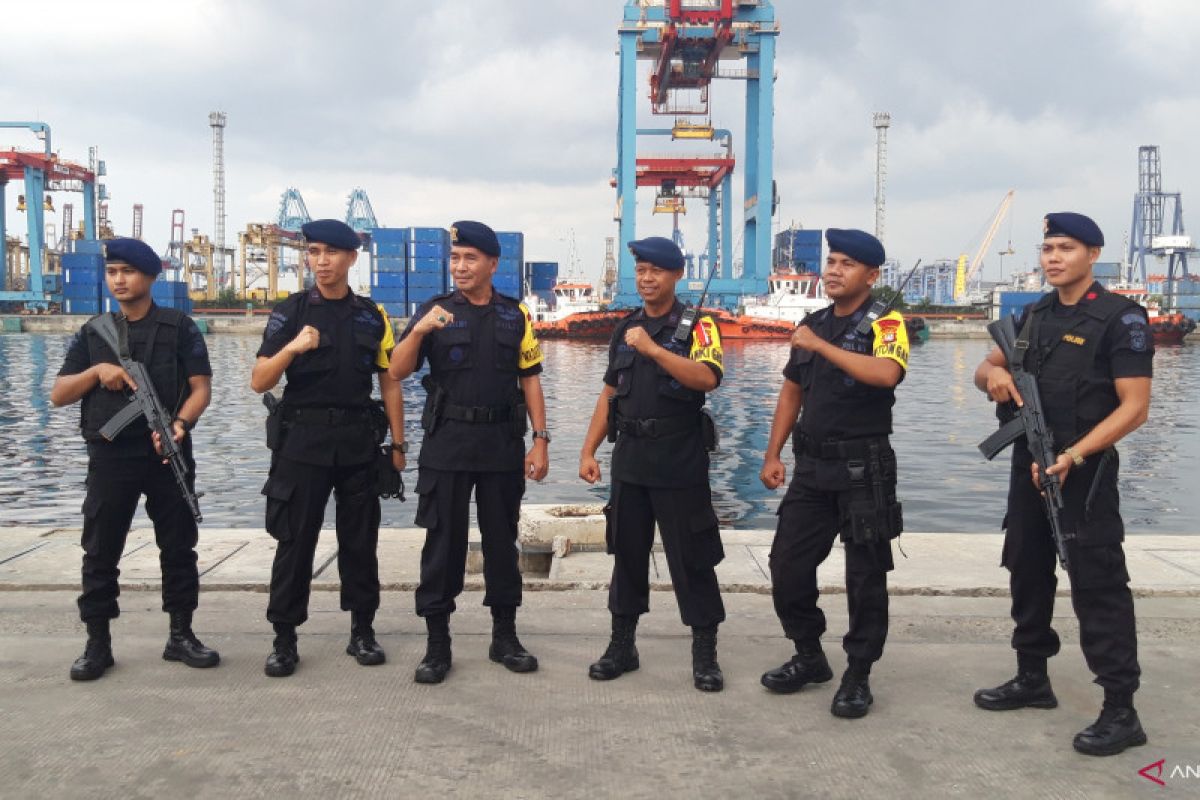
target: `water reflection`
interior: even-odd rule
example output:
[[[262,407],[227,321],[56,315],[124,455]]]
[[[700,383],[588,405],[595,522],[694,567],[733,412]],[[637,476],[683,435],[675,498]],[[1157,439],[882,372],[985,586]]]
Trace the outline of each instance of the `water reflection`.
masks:
[[[1004,502],[1007,463],[1003,455],[989,465],[975,446],[995,425],[991,404],[971,386],[972,371],[987,349],[987,342],[934,340],[914,351],[910,372],[898,392],[894,441],[901,463],[900,493],[910,531],[996,531]],[[0,338],[0,453],[6,466],[0,489],[0,525],[78,526],[86,457],[78,432],[79,408],[51,409],[47,397],[70,335],[4,334]],[[1131,532],[1190,532],[1200,511],[1200,495],[1190,490],[1188,467],[1199,454],[1195,397],[1200,389],[1200,347],[1164,349],[1158,355],[1151,422],[1122,444],[1122,507]],[[205,522],[213,526],[260,525],[263,509],[260,491],[270,459],[263,443],[264,408],[247,383],[258,337],[222,335],[208,338],[215,373],[213,403],[194,433]],[[766,491],[757,480],[787,350],[781,345],[727,343],[726,380],[710,401],[721,428],[721,449],[713,457],[714,500],[722,520],[735,527],[773,527],[775,507],[783,493]],[[530,483],[526,497],[532,502],[604,502],[607,485],[588,486],[577,478],[577,455],[601,385],[605,354],[603,344],[544,342],[548,369],[543,377],[553,438],[550,476],[541,484]],[[420,442],[419,418],[423,392],[414,378],[404,385],[409,440]],[[414,503],[384,502],[384,525],[411,526]],[[597,455],[607,481],[611,448],[605,443]],[[411,491],[416,471],[404,476]]]

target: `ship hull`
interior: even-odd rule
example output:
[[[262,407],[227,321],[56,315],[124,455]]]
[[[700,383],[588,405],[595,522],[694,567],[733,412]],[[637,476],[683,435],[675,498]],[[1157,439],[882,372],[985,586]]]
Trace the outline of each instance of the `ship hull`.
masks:
[[[533,322],[533,328],[539,338],[550,339],[609,340],[619,323],[630,311],[618,310],[575,313],[555,322]],[[706,309],[704,313],[711,316],[717,323],[722,340],[784,340],[789,338],[796,327],[788,321],[764,319],[732,314],[720,309]]]

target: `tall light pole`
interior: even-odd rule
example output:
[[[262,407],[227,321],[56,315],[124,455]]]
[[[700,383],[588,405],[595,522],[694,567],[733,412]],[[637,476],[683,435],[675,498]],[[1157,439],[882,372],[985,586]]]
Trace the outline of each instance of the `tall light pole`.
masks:
[[[890,114],[886,112],[875,112],[873,116],[873,125],[876,130],[877,136],[875,203],[875,235],[882,243],[885,233],[885,196],[887,153],[887,130],[890,125]]]

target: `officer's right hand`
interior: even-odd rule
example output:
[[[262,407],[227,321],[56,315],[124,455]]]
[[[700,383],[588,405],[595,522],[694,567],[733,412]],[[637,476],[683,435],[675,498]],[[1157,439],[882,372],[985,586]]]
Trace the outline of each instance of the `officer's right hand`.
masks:
[[[297,335],[286,347],[294,354],[298,355],[318,347],[320,340],[320,332],[314,327],[310,325],[305,325]]]
[[[601,479],[601,471],[597,461],[593,456],[581,456],[580,460],[579,475],[582,479],[590,484],[594,484]]]
[[[1019,406],[1023,406],[1023,400],[1015,386],[1012,376],[1008,369],[1002,366],[994,365],[987,375],[986,391],[991,399],[997,402],[1014,402]]]
[[[96,374],[100,384],[106,389],[118,392],[127,386],[131,389],[136,391],[137,387],[130,375],[120,366],[107,363],[95,364]]]
[[[414,327],[414,332],[423,335],[444,328],[455,320],[452,314],[439,305],[434,305],[417,323]]]
[[[766,457],[764,461],[762,469],[760,472],[760,480],[767,489],[773,490],[783,485],[786,479],[786,467],[779,458],[771,457]]]

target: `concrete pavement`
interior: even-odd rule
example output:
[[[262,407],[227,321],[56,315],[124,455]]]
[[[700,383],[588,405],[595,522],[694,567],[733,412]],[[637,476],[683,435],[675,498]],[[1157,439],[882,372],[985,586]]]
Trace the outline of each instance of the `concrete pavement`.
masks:
[[[365,669],[344,654],[349,616],[339,610],[333,531],[323,536],[310,621],[300,629],[300,670],[290,679],[268,679],[261,673],[272,635],[263,613],[273,542],[260,530],[201,530],[202,597],[195,630],[223,655],[218,669],[194,670],[161,660],[167,620],[160,610],[157,551],[150,531],[132,531],[122,566],[122,615],[113,625],[116,665],[100,682],[72,684],[66,672],[84,643],[74,604],[80,577],[77,529],[3,529],[0,547],[0,797],[321,796],[675,797],[1073,797],[1200,796],[1200,779],[1172,769],[1200,765],[1200,707],[1194,687],[1200,631],[1200,536],[1130,536],[1126,545],[1136,593],[1144,684],[1137,701],[1151,744],[1105,760],[1079,756],[1069,746],[1074,733],[1094,720],[1102,697],[1083,661],[1069,601],[1057,604],[1063,651],[1050,665],[1061,707],[1052,711],[983,712],[972,705],[972,691],[1010,678],[1015,669],[998,535],[904,534],[892,579],[892,623],[887,651],[871,677],[876,703],[865,720],[838,720],[828,713],[836,682],[775,697],[758,685],[759,674],[790,656],[768,596],[769,531],[730,531],[720,575],[730,616],[720,633],[720,658],[728,686],[722,694],[704,695],[691,687],[689,637],[669,591],[656,591],[638,634],[643,668],[610,684],[590,681],[585,670],[606,645],[609,624],[604,592],[612,562],[598,547],[594,518],[567,515],[566,526],[529,514],[521,539],[534,552],[560,537],[546,576],[526,574],[527,600],[518,620],[523,642],[542,660],[539,673],[514,675],[487,660],[489,621],[473,574],[453,620],[455,665],[445,685],[414,685],[411,674],[423,651],[424,628],[412,609],[422,532],[410,529],[384,530],[380,540],[381,570],[386,587],[377,626],[389,663]],[[824,597],[829,629],[824,644],[837,673],[844,665],[839,639],[847,626],[844,597]],[[841,593],[841,550],[836,547],[819,578],[826,593]],[[1161,758],[1166,786],[1152,783],[1137,771]],[[657,589],[670,589],[659,553],[650,569]]]

